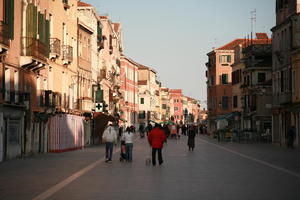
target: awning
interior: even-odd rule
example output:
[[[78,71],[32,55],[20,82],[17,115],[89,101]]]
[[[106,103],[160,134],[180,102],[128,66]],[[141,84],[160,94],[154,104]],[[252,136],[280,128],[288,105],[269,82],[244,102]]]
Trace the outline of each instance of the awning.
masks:
[[[239,116],[239,113],[237,112],[232,112],[230,113],[218,116],[216,120],[216,121],[221,120],[225,120],[223,119],[228,120],[233,120],[235,116]]]

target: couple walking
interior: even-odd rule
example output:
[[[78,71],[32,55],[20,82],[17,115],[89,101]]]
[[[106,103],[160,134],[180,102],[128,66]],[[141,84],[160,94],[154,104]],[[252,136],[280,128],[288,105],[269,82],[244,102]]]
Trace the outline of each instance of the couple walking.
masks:
[[[107,128],[105,130],[102,137],[103,141],[105,141],[106,148],[105,158],[107,159],[104,161],[108,162],[112,162],[113,146],[117,144],[117,137],[118,131],[111,125],[113,124],[109,124]],[[132,158],[133,140],[133,135],[132,130],[128,127],[124,133],[122,135],[121,140],[121,144],[122,142],[124,146],[125,144],[126,159],[128,162],[132,162]]]

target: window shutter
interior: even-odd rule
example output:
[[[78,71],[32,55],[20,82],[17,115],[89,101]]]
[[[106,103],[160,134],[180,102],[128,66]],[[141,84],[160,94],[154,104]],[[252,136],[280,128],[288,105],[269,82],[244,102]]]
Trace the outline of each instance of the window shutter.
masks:
[[[227,57],[227,61],[230,62],[231,62],[231,55],[228,55]]]
[[[222,84],[228,84],[228,74],[222,74]]]
[[[37,7],[33,5],[32,8],[32,19],[31,17],[32,22],[31,22],[32,24],[32,28],[31,26],[32,30],[32,35],[29,37],[37,38],[37,17],[38,19],[37,12],[38,14],[37,9]]]
[[[8,25],[9,29],[8,31],[9,35],[9,38],[12,39],[14,38],[14,0],[5,0],[5,21]]]
[[[45,20],[45,42],[47,49],[47,55],[49,54],[50,46],[50,22],[49,20]]]
[[[102,41],[102,30],[100,26],[97,26],[97,36],[98,42]]]
[[[96,93],[96,102],[103,102],[103,90],[97,90]]]
[[[34,19],[33,14],[34,8],[33,4],[29,3],[31,4],[28,4],[26,14],[27,15],[26,18],[27,16],[26,23],[26,37],[28,37],[32,38],[34,35],[33,29],[34,31],[33,25]]]
[[[45,43],[45,39],[44,28],[44,18],[43,14],[39,13],[38,14],[38,26],[39,40],[43,42],[44,43]]]

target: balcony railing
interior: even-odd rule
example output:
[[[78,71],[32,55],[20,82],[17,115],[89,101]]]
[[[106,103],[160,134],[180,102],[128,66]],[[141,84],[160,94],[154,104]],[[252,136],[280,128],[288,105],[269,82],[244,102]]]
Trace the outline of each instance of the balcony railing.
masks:
[[[29,93],[19,92],[21,91],[9,90],[5,90],[4,93],[4,99],[6,103],[13,104],[24,105],[25,101],[29,101],[30,99],[30,95]]]
[[[7,24],[4,24],[0,22],[0,44],[5,44],[3,45],[9,46],[9,28]]]
[[[68,45],[64,45],[63,44],[62,49],[63,60],[67,62],[67,63],[65,64],[70,63],[73,61],[73,47],[72,47]]]
[[[22,56],[30,56],[34,57],[43,61],[46,61],[46,57],[47,58],[49,53],[49,49],[46,44],[42,43],[40,40],[30,37],[22,37]]]
[[[56,38],[50,38],[50,57],[55,57],[55,58],[60,56],[61,52],[60,40]]]

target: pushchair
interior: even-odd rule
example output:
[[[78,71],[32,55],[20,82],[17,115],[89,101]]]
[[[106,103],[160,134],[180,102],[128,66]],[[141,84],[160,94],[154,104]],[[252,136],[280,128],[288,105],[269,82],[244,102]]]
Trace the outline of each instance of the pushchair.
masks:
[[[120,162],[123,162],[127,160],[126,149],[125,141],[121,141],[120,157],[120,160],[119,158]]]

